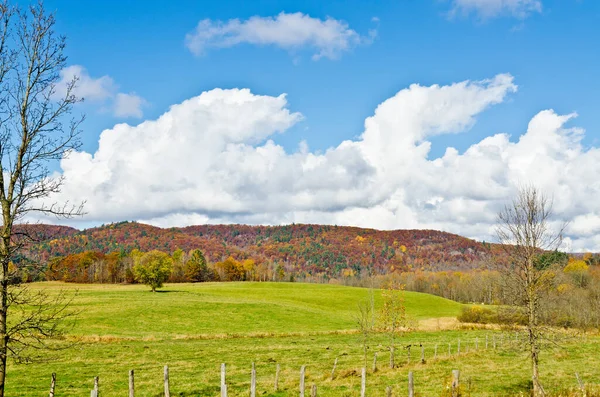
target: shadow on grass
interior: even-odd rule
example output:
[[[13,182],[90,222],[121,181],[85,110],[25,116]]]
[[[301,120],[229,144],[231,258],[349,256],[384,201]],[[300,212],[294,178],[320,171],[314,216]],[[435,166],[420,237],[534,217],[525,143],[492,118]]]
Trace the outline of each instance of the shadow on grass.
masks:
[[[525,380],[519,382],[502,386],[500,390],[503,391],[498,395],[502,395],[511,396],[516,395],[523,392],[523,395],[528,396],[531,392],[532,388],[533,388],[531,380]]]

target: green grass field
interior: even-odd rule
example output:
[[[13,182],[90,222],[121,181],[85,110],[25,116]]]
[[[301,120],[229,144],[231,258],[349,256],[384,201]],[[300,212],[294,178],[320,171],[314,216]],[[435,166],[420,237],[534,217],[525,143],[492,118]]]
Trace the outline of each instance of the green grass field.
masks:
[[[67,350],[48,353],[49,360],[27,365],[8,364],[7,396],[39,396],[47,393],[51,372],[57,372],[57,396],[87,396],[92,388],[94,376],[99,376],[102,397],[127,395],[128,369],[136,371],[136,396],[162,396],[162,373],[164,364],[170,366],[172,396],[219,396],[220,363],[227,363],[229,396],[248,396],[251,363],[256,362],[259,396],[298,396],[299,369],[303,365],[307,366],[307,386],[317,384],[320,396],[356,396],[360,387],[360,369],[363,365],[359,335],[354,334],[358,302],[367,298],[369,290],[338,286],[292,283],[216,283],[167,285],[162,292],[150,293],[145,286],[78,285],[44,283],[33,286],[56,291],[62,288],[79,290],[72,307],[80,312],[76,326],[69,332],[69,340],[78,342]],[[406,377],[409,370],[414,371],[417,396],[439,396],[445,393],[452,369],[460,369],[465,396],[517,395],[527,389],[529,375],[527,357],[519,348],[512,332],[477,330],[436,330],[437,326],[460,312],[462,305],[430,295],[406,292],[405,299],[408,315],[426,325],[427,331],[415,331],[400,337],[397,349],[397,361],[402,366],[393,370],[387,369],[388,352],[385,335],[375,335],[370,346],[367,396],[382,396],[387,386],[392,386],[396,396],[406,395]],[[542,379],[547,392],[576,387],[575,371],[588,383],[600,383],[600,339],[589,336],[569,339],[549,348],[542,356]],[[420,347],[412,347],[410,364],[405,346],[420,343],[425,345],[426,363],[420,364]],[[281,364],[280,391],[273,392],[276,363]],[[374,352],[379,356],[379,372],[370,373]],[[331,366],[337,356],[339,361],[335,380],[330,379]],[[498,350],[492,351],[492,337],[498,341]],[[461,355],[456,354],[459,338],[461,342]],[[432,359],[436,343],[438,347],[437,359]],[[490,348],[484,349],[486,334]],[[475,339],[479,340],[479,350],[475,351]],[[376,291],[376,306],[381,300]],[[452,353],[448,356],[448,342]]]

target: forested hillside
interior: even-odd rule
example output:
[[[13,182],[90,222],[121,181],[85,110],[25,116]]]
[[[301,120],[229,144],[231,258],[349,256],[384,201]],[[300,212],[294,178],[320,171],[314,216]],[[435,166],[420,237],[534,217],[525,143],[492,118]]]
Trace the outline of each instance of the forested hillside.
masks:
[[[30,246],[28,256],[40,263],[47,263],[57,258],[81,253],[107,254],[117,252],[123,255],[135,250],[143,251],[158,250],[171,254],[178,250],[186,252],[195,249],[201,249],[209,262],[218,262],[230,257],[240,261],[250,259],[257,263],[279,264],[297,273],[320,274],[336,276],[345,272],[357,275],[367,272],[384,274],[395,270],[462,270],[488,267],[492,258],[493,246],[448,233],[430,230],[406,230],[384,231],[351,227],[316,225],[260,226],[236,225],[206,225],[164,229],[134,222],[122,222],[80,231],[65,227],[36,225],[27,227],[34,231],[37,241]]]

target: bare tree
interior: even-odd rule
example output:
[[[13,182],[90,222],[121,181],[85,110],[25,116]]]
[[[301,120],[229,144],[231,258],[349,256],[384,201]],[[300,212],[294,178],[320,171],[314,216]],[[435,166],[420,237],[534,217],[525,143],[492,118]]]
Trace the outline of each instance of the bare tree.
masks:
[[[406,309],[404,299],[404,286],[400,284],[395,280],[391,280],[387,286],[382,291],[382,306],[380,310],[380,320],[382,328],[388,335],[390,355],[389,365],[391,369],[395,368],[395,347],[396,337],[402,332],[402,328],[407,326]]]
[[[47,204],[43,201],[61,190],[63,179],[51,177],[50,166],[63,158],[79,146],[79,126],[84,117],[72,119],[70,115],[73,105],[81,100],[74,95],[77,78],[59,87],[60,72],[66,65],[65,38],[54,33],[55,18],[53,14],[45,11],[41,2],[24,9],[10,5],[6,0],[0,4],[0,205],[2,213],[2,221],[0,241],[0,397],[4,396],[7,357],[11,355],[19,357],[25,347],[37,345],[44,337],[53,335],[58,331],[57,323],[65,317],[65,300],[37,292],[29,293],[27,288],[14,288],[16,280],[14,267],[18,256],[29,241],[26,229],[18,225],[26,215],[33,212],[62,217],[69,217],[82,213],[82,205],[56,204]]]
[[[541,299],[552,282],[551,275],[538,261],[539,255],[544,251],[557,249],[561,245],[564,225],[557,231],[553,230],[550,223],[552,212],[552,202],[538,189],[532,186],[521,188],[511,204],[506,206],[498,215],[498,222],[496,230],[499,241],[507,252],[510,260],[504,269],[512,287],[511,294],[514,300],[514,304],[522,309],[526,316],[527,346],[531,361],[533,390],[534,396],[543,395],[543,389],[540,384],[538,364],[543,335],[540,318]]]
[[[371,336],[375,329],[375,303],[373,282],[372,277],[370,281],[371,286],[368,291],[368,298],[358,303],[358,311],[356,315],[356,322],[360,335],[360,340],[363,350],[363,355],[364,367],[367,368],[367,357]]]
[[[363,362],[365,369],[367,366],[367,357],[371,335],[374,331],[373,326],[373,322],[374,314],[371,305],[369,301],[363,301],[358,304],[358,311],[356,317],[356,322],[358,330],[360,334],[360,342],[362,346],[363,352]]]

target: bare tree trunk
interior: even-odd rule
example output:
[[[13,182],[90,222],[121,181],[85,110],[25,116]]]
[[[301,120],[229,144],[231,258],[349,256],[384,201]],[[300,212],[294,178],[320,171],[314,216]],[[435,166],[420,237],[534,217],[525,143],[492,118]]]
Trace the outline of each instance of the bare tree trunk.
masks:
[[[24,247],[24,236],[14,233],[13,226],[29,213],[51,214],[64,217],[82,214],[81,207],[55,204],[47,205],[42,202],[53,194],[60,192],[63,180],[52,176],[48,166],[49,162],[61,160],[79,146],[79,126],[82,120],[74,119],[65,125],[74,104],[80,101],[74,94],[77,78],[67,82],[65,92],[58,92],[57,85],[61,79],[60,72],[66,65],[67,58],[63,54],[65,39],[54,32],[55,19],[53,14],[45,12],[42,1],[26,7],[0,0],[0,131],[0,205],[2,213],[0,244],[0,397],[4,396],[8,354],[17,355],[17,351],[9,346],[15,342],[26,345],[32,334],[47,338],[55,334],[57,320],[61,318],[59,311],[44,310],[42,306],[50,307],[50,300],[32,296],[30,301],[22,293],[16,301],[10,290],[12,277],[9,271],[9,265]],[[32,302],[41,305],[23,319],[17,316],[14,322],[9,311],[25,305],[31,306]]]
[[[542,396],[543,395],[540,388],[538,363],[539,359],[536,343],[531,343],[531,355],[532,369],[532,373],[533,393],[534,397]]]
[[[7,322],[8,300],[8,262],[2,260],[0,279],[0,397],[4,397],[5,382],[6,376],[6,368],[8,349],[8,340],[9,336],[7,333]],[[3,245],[6,246],[5,240],[3,237]]]
[[[550,224],[552,209],[552,204],[536,187],[527,187],[520,189],[515,199],[498,214],[497,234],[500,242],[505,250],[509,255],[509,263],[503,269],[507,278],[513,282],[511,294],[514,298],[514,305],[523,309],[528,317],[526,326],[528,333],[527,342],[528,352],[531,360],[533,391],[534,397],[538,397],[544,394],[539,378],[539,362],[541,330],[538,323],[541,308],[539,303],[543,293],[552,287],[545,265],[539,262],[539,257],[542,252],[558,249],[562,240],[562,233],[567,225],[563,224],[559,231],[554,232]],[[495,335],[492,342],[496,348]]]

